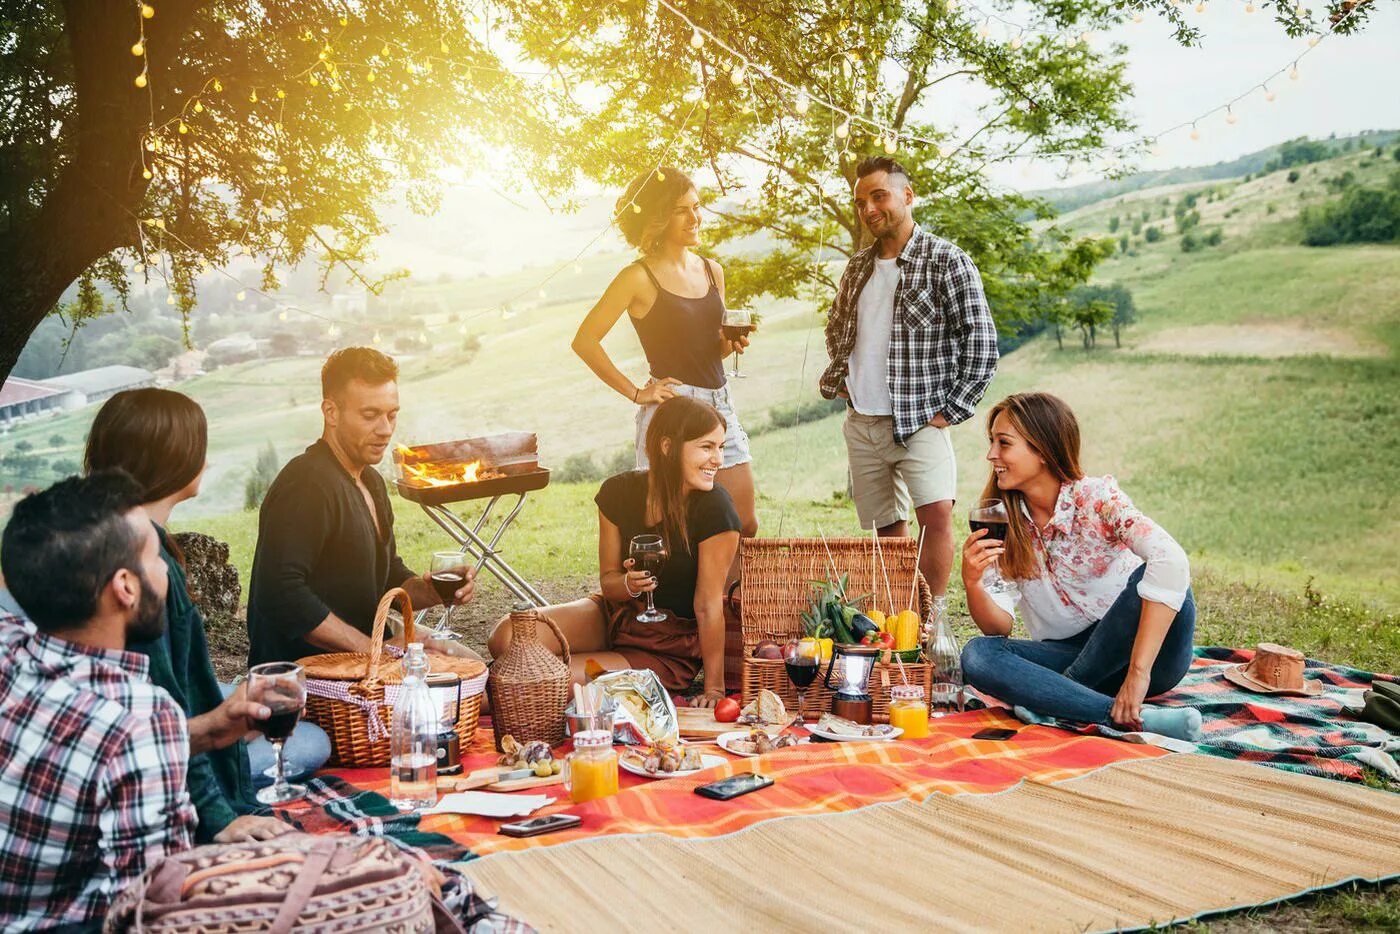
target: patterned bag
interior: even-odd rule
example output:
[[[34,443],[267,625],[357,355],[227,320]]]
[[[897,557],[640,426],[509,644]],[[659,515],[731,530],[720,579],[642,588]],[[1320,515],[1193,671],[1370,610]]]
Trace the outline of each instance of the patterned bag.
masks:
[[[461,926],[428,887],[413,858],[385,839],[342,835],[318,836],[294,832],[268,841],[201,846],[159,861],[116,898],[103,927],[104,932],[160,932],[166,934],[229,934],[248,931],[297,932],[392,932],[406,934],[463,931]]]

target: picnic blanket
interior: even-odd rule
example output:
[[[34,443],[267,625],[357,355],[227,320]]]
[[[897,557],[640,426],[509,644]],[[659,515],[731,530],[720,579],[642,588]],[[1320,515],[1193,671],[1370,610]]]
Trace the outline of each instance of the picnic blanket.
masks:
[[[726,764],[688,778],[654,781],[624,774],[619,795],[574,806],[560,785],[546,790],[560,799],[537,814],[569,811],[584,819],[578,829],[531,838],[511,839],[497,834],[498,820],[454,815],[400,815],[387,803],[388,769],[342,770],[312,779],[308,798],[278,810],[278,816],[309,832],[344,831],[395,836],[427,850],[436,858],[467,859],[501,851],[554,845],[590,837],[644,833],[694,838],[727,834],[773,818],[848,811],[879,802],[923,799],[932,793],[973,794],[1000,792],[1025,780],[1050,781],[1081,775],[1114,762],[1165,755],[1164,750],[1041,727],[1024,727],[1004,710],[982,710],[934,721],[928,739],[888,743],[813,743],[753,759],[728,759]],[[775,787],[728,802],[717,802],[693,794],[695,786],[750,769],[774,777]],[[478,728],[477,741],[464,759],[465,772],[493,763],[488,725]],[[989,726],[1021,728],[1011,741],[972,740],[972,734]]]
[[[1400,783],[1400,738],[1373,724],[1355,718],[1343,709],[1362,707],[1362,694],[1376,681],[1396,681],[1396,677],[1307,659],[1304,678],[1322,683],[1325,690],[1313,697],[1253,693],[1224,678],[1226,668],[1252,660],[1254,650],[1223,647],[1197,647],[1192,667],[1177,688],[1151,702],[1164,705],[1191,706],[1202,711],[1204,739],[1195,749],[1208,755],[1263,764],[1288,771],[1350,781],[1362,781],[1366,767]],[[1106,726],[1061,724],[1083,734],[1117,737],[1128,735]]]
[[[1186,754],[1124,761],[1060,781],[1027,780],[1000,794],[935,795],[849,811],[770,820],[722,837],[612,836],[489,856],[461,867],[483,893],[541,931],[765,930],[836,931],[1016,930],[1065,931],[1136,929],[1277,900],[1355,879],[1375,881],[1400,875],[1400,795],[1202,756]],[[782,785],[746,797],[762,798]]]

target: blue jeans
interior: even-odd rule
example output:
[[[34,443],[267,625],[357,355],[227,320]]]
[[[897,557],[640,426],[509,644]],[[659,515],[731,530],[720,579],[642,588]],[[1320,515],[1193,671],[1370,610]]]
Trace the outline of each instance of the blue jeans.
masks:
[[[284,757],[286,778],[290,781],[299,781],[309,777],[327,762],[331,754],[331,746],[328,734],[320,726],[305,720],[298,722],[291,735],[284,743]],[[247,749],[253,786],[259,788],[272,784],[275,779],[263,773],[275,766],[276,750],[265,738],[259,737],[247,744]],[[226,697],[234,690],[234,686],[221,683],[220,687]]]
[[[1124,682],[1143,607],[1136,589],[1146,566],[1133,572],[1124,590],[1101,620],[1069,639],[1036,641],[984,636],[970,640],[961,654],[965,682],[1011,705],[1024,707],[1038,714],[1075,722],[1108,724],[1113,699]],[[1147,694],[1148,698],[1175,688],[1191,665],[1196,607],[1190,590],[1176,616],[1153,663]]]

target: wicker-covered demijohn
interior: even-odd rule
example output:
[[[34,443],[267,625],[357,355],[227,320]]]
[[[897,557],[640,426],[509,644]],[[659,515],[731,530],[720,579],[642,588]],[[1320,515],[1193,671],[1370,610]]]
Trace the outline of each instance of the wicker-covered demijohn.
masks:
[[[848,575],[851,595],[874,594],[874,605],[903,610],[912,589],[920,619],[928,620],[932,612],[932,592],[916,568],[917,542],[909,538],[880,538],[878,555],[870,538],[798,539],[747,538],[741,541],[742,584],[741,617],[744,653],[741,685],[744,704],[749,702],[764,688],[779,694],[791,711],[796,712],[797,696],[781,660],[754,659],[751,652],[760,641],[770,639],[781,643],[802,637],[801,612],[811,603],[813,582]],[[870,682],[874,722],[888,722],[889,686],[905,679],[924,688],[924,697],[930,697],[932,666],[922,662],[897,664],[892,661],[876,663]],[[805,709],[808,718],[830,709],[830,693],[819,678],[807,691]]]
[[[390,758],[390,730],[393,720],[392,697],[402,680],[401,659],[383,653],[387,613],[395,601],[399,601],[405,629],[405,644],[414,641],[413,611],[408,594],[401,588],[392,588],[380,599],[375,616],[370,653],[330,653],[299,658],[307,679],[306,718],[322,727],[329,735],[332,747],[331,764],[348,767],[388,766]],[[430,653],[430,670],[435,673],[449,672],[461,678],[461,705],[455,729],[464,749],[473,741],[478,723],[487,668],[480,660]]]
[[[540,739],[552,746],[564,741],[564,714],[571,690],[570,653],[567,640],[553,620],[534,609],[518,609],[510,614],[511,640],[505,653],[492,664],[487,686],[492,712],[492,724],[498,750],[503,736],[509,735],[521,743]],[[537,629],[541,621],[551,629],[562,647],[564,655],[562,660],[539,641]]]

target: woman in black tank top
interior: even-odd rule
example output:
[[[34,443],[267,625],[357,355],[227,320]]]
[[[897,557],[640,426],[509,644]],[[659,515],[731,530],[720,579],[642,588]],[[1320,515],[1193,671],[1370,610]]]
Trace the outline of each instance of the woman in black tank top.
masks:
[[[698,193],[690,178],[672,167],[663,167],[635,179],[617,203],[616,220],[626,239],[643,253],[640,259],[622,269],[587,315],[572,342],[573,349],[603,382],[638,406],[638,468],[646,467],[642,441],[654,407],[676,395],[686,395],[719,409],[729,426],[723,466],[716,479],[730,494],[743,524],[742,535],[757,534],[755,494],[747,437],[732,406],[723,368],[724,356],[747,348],[748,338],[733,342],[723,339],[720,328],[724,307],[724,275],[718,263],[694,254],[700,222]],[[626,310],[648,360],[649,378],[639,386],[616,366],[601,344]]]

